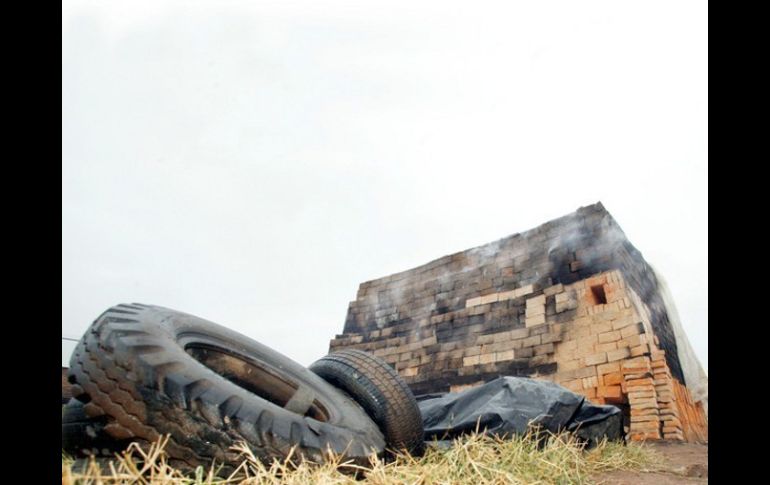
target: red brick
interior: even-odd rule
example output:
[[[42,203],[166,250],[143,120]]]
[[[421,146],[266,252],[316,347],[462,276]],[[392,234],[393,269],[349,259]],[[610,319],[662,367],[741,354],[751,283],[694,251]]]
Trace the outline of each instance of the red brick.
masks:
[[[620,385],[623,381],[622,374],[615,372],[614,373],[604,374],[604,384],[608,386],[613,385]]]
[[[612,385],[608,386],[606,385],[597,389],[597,396],[618,398],[622,397],[621,389],[619,385]]]

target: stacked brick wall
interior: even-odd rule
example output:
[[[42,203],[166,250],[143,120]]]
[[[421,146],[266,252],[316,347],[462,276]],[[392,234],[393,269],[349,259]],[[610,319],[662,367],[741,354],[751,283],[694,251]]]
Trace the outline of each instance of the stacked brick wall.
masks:
[[[624,409],[631,439],[702,439],[707,433],[705,415],[693,401],[682,379],[668,321],[660,310],[646,263],[634,265],[635,258],[642,258],[624,238],[611,217],[598,204],[529,231],[477,248],[445,257],[421,267],[360,285],[357,300],[350,304],[343,334],[331,341],[329,349],[360,348],[386,359],[405,379],[416,394],[455,391],[488,381],[502,375],[526,376],[554,381],[597,402],[615,404]]]

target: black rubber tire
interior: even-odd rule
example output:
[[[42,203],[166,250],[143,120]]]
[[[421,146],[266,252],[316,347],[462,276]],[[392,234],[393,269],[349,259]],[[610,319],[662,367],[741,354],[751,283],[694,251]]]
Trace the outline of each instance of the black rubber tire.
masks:
[[[70,361],[69,379],[74,397],[84,403],[83,410],[89,418],[106,417],[104,431],[114,439],[138,441],[144,445],[170,433],[166,450],[171,463],[188,471],[199,465],[210,466],[215,459],[228,472],[237,464],[238,456],[230,447],[240,440],[247,442],[256,456],[267,464],[274,459],[285,460],[294,445],[293,458],[324,462],[330,450],[364,466],[372,453],[381,454],[386,448],[382,433],[362,408],[343,393],[301,365],[252,339],[200,318],[165,308],[140,304],[122,304],[109,309],[96,320],[78,343]]]
[[[424,450],[424,434],[422,417],[416,399],[406,383],[391,366],[381,359],[369,353],[355,349],[346,349],[328,355],[313,363],[309,368],[327,381],[346,392],[362,406],[382,431],[385,437],[386,445],[390,450],[407,451],[413,455],[420,455]]]
[[[130,440],[116,440],[103,431],[109,419],[105,416],[92,418],[86,415],[83,403],[76,399],[71,399],[62,408],[62,449],[74,458],[82,458],[90,456],[99,457],[112,457],[115,453],[123,451],[130,444]]]

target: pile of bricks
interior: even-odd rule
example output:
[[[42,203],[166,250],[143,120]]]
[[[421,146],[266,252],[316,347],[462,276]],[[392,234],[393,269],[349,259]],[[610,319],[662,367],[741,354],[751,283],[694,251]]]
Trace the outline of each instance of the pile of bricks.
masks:
[[[661,439],[660,416],[658,405],[658,398],[649,357],[645,355],[623,362],[623,390],[627,397],[630,408],[630,428],[629,433],[631,439]]]
[[[692,396],[686,387],[674,379],[673,381],[674,397],[677,413],[671,412],[679,419],[684,435],[684,440],[692,442],[708,442],[708,431],[707,418],[702,403],[693,401]]]
[[[444,257],[421,267],[360,285],[357,300],[350,304],[344,332],[330,342],[330,351],[353,347],[372,352],[390,363],[405,379],[416,394],[456,391],[505,375],[524,376],[554,381],[599,403],[616,404],[625,410],[630,439],[707,439],[706,417],[685,386],[673,333],[650,270],[638,252],[627,242],[608,213],[599,204],[527,232],[478,248]]]

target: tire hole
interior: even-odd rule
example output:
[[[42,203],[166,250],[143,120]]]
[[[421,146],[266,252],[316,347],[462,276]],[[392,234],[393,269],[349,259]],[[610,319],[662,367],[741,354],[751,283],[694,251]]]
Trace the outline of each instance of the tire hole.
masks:
[[[283,377],[280,373],[264,363],[246,359],[240,356],[234,355],[226,350],[209,345],[197,344],[191,344],[185,347],[185,351],[196,360],[226,379],[244,389],[282,408],[288,403],[298,390],[299,386]],[[314,400],[304,415],[320,421],[328,421],[328,412],[318,400]]]

